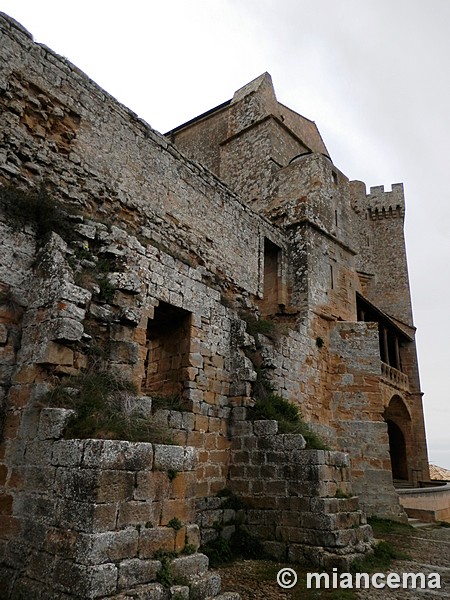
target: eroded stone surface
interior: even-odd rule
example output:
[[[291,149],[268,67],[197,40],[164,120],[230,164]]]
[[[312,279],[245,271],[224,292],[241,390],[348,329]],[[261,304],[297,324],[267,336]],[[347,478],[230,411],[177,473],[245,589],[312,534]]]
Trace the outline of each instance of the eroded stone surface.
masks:
[[[392,192],[351,181],[334,166],[315,124],[278,103],[268,73],[238,90],[230,102],[162,137],[68,62],[34,41],[20,25],[0,15],[0,106],[1,113],[0,192],[19,188],[38,195],[43,180],[59,212],[50,232],[24,207],[21,217],[11,218],[3,202],[0,211],[0,404],[4,437],[0,457],[0,553],[8,582],[18,553],[30,560],[7,593],[25,596],[51,582],[60,597],[124,595],[128,585],[144,597],[168,596],[153,579],[157,549],[181,552],[190,534],[194,546],[217,537],[219,525],[225,539],[243,525],[256,534],[273,555],[331,565],[340,554],[346,559],[367,549],[371,535],[360,505],[369,513],[404,519],[392,481],[393,476],[414,483],[429,476],[403,233],[404,201],[402,184],[393,184]],[[125,414],[137,413],[174,438],[175,445],[106,440],[62,440],[70,411],[38,406],[47,392],[67,377],[77,377],[97,369],[134,382],[137,391],[118,397]],[[272,390],[297,405],[314,430],[334,451],[308,449],[303,435],[279,433],[276,420],[249,421],[249,406]],[[206,574],[191,590],[191,597],[219,594],[218,580]],[[250,503],[244,510],[215,495],[227,487]],[[403,435],[405,452],[391,464],[388,444]],[[77,539],[89,540],[82,555]],[[36,524],[36,534],[25,537],[31,523]]]

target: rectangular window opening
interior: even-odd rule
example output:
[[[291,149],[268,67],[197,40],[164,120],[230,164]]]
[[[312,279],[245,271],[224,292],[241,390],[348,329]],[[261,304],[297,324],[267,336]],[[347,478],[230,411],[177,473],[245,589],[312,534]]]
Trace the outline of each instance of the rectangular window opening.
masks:
[[[276,314],[280,311],[281,293],[281,260],[282,252],[281,248],[266,238],[264,240],[264,258],[263,281],[263,298],[260,302],[259,307],[261,312],[264,317]]]
[[[182,394],[184,387],[183,369],[188,366],[188,361],[190,348],[191,326],[191,313],[185,310],[160,301],[154,312],[154,318],[148,320],[146,339],[146,354],[144,366],[144,375],[141,390],[149,395],[161,395]]]

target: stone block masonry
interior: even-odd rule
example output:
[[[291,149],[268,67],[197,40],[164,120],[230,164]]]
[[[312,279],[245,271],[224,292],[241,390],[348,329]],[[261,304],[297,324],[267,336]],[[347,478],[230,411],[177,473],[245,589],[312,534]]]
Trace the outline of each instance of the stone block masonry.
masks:
[[[74,598],[124,598],[128,593],[145,594],[147,599],[164,597],[167,592],[159,581],[162,568],[170,573],[172,585],[183,580],[185,598],[204,598],[207,589],[210,597],[217,596],[220,590],[220,577],[208,574],[208,557],[197,552],[200,544],[199,528],[195,523],[195,489],[197,452],[191,447],[103,440],[60,439],[71,411],[62,409],[27,409],[24,414],[18,438],[7,443],[5,461],[10,467],[4,485],[11,495],[3,497],[2,524],[0,535],[2,566],[0,570],[1,598],[31,597]]]
[[[285,255],[270,267],[275,255],[264,255],[265,281],[272,289],[259,304],[262,315],[268,314],[268,300],[273,303],[273,293],[279,286],[284,292],[275,319],[284,322],[295,321],[294,331],[301,331],[306,326],[307,336],[298,349],[306,358],[298,360],[293,372],[297,374],[296,381],[289,382],[288,397],[299,403],[308,419],[341,449],[356,449],[345,435],[336,436],[336,419],[331,358],[327,350],[327,343],[335,321],[377,323],[379,330],[379,346],[376,350],[376,361],[387,363],[381,371],[390,373],[389,386],[370,395],[366,408],[374,415],[373,420],[388,423],[390,429],[382,435],[385,444],[405,448],[401,456],[395,455],[391,467],[395,479],[405,479],[414,484],[429,477],[421,395],[416,352],[404,236],[405,201],[402,184],[392,184],[392,191],[385,191],[383,186],[372,187],[367,195],[365,183],[349,180],[334,164],[315,125],[277,101],[269,73],[265,73],[236,92],[231,100],[167,133],[168,137],[187,154],[205,163],[238,193],[259,213],[267,217],[285,233],[285,245],[278,245],[277,253]],[[279,375],[285,356],[274,356],[272,364],[276,371],[273,381],[284,381]],[[364,469],[378,471],[378,459],[368,457]],[[394,407],[400,401],[403,406],[403,417],[391,419]],[[392,500],[396,494],[388,476],[382,480]],[[318,357],[311,347],[315,338],[325,345]],[[375,498],[377,494],[376,477],[366,488]],[[385,512],[396,513],[398,499],[391,506],[385,505]],[[374,381],[382,378],[377,365],[373,372]],[[372,445],[376,446],[379,439],[374,427]],[[397,398],[398,381],[406,382]],[[273,280],[276,267],[279,281]],[[353,333],[348,329],[349,345]],[[294,348],[285,348],[289,356]],[[363,502],[369,500],[366,492]]]
[[[257,294],[260,287],[259,267],[264,232],[270,229],[273,240],[281,237],[264,218],[258,216],[206,169],[182,156],[179,151],[62,58],[34,42],[14,21],[1,17],[2,55],[0,66],[2,115],[6,117],[1,132],[6,154],[0,153],[0,183],[27,186],[44,178],[62,205],[78,212],[70,222],[77,235],[76,245],[69,244],[55,232],[38,247],[33,224],[17,229],[0,210],[0,230],[7,260],[0,264],[0,282],[18,304],[17,316],[1,307],[5,341],[0,358],[5,438],[14,438],[25,404],[49,389],[52,378],[79,374],[92,367],[93,357],[105,357],[101,365],[134,381],[143,393],[166,393],[168,378],[173,391],[182,393],[190,411],[178,435],[178,442],[203,448],[204,472],[199,474],[199,495],[213,494],[223,487],[227,474],[227,420],[234,397],[237,403],[250,392],[250,384],[235,377],[231,370],[244,368],[244,357],[232,355],[231,326],[236,314],[221,302],[222,295],[234,295],[238,304],[247,304],[251,293]],[[185,350],[181,355],[159,335],[173,315],[183,315],[184,321],[177,335]],[[154,389],[157,372],[162,390]],[[30,172],[24,165],[39,165]],[[20,110],[14,101],[22,97]],[[230,265],[224,269],[223,256]]]
[[[186,158],[161,135],[116,101],[67,61],[44,46],[37,44],[11,20],[2,16],[0,23],[2,54],[0,76],[1,108],[7,122],[2,126],[4,151],[0,155],[0,170],[3,180],[10,178],[29,181],[30,176],[53,182],[63,200],[88,210],[91,215],[120,226],[126,221],[132,230],[166,248],[170,248],[195,265],[203,265],[209,274],[223,273],[241,287],[255,293],[258,288],[258,270],[259,236],[254,234],[258,227],[269,226],[206,169]],[[251,252],[253,265],[248,269]],[[212,235],[220,230],[223,235]]]
[[[353,560],[370,550],[372,541],[372,531],[359,504],[358,498],[353,495],[350,479],[350,464],[348,455],[334,451],[305,449],[306,441],[301,434],[278,434],[276,421],[255,421],[246,432],[233,440],[230,473],[230,487],[244,502],[246,509],[240,516],[241,526],[261,541],[267,553],[277,560],[289,560],[295,562],[308,562],[328,568],[348,568]]]
[[[314,123],[279,103],[267,73],[237,91],[232,100],[163,136],[121,105],[73,65],[33,39],[18,23],[0,14],[0,553],[5,594],[44,599],[48,587],[56,598],[96,597],[127,598],[127,593],[166,600],[160,579],[188,574],[189,586],[180,581],[171,595],[194,599],[219,594],[219,583],[200,554],[182,554],[220,534],[227,538],[240,529],[254,532],[273,556],[293,560],[311,559],[320,565],[348,565],[352,557],[370,550],[370,532],[358,503],[372,514],[403,519],[392,476],[414,482],[428,478],[425,434],[403,239],[404,200],[402,186],[365,192],[364,184],[350,181],[335,167]],[[136,393],[111,398],[122,411],[134,410],[172,436],[177,446],[122,441],[62,439],[68,412],[39,406],[48,391],[98,373],[135,385]],[[305,450],[303,437],[278,433],[276,421],[247,421],[247,409],[261,398],[261,385],[297,405],[307,422],[336,451]],[[224,489],[241,496],[247,507],[237,511],[216,495]],[[91,435],[111,438],[110,430]]]
[[[378,328],[375,323],[348,323],[342,322],[336,324],[331,332],[330,341],[331,372],[333,380],[333,402],[335,406],[337,436],[341,439],[340,444],[352,457],[352,471],[353,489],[360,497],[368,514],[382,516],[386,518],[406,521],[406,517],[392,484],[392,477],[389,444],[386,434],[387,425],[377,411],[373,409],[380,394],[380,383],[376,373],[380,368],[379,355]]]

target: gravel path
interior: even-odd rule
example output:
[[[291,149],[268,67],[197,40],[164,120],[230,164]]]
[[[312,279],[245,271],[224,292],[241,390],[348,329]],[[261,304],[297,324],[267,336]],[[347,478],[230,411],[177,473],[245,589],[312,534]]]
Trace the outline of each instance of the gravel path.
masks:
[[[276,575],[279,569],[288,565],[267,561],[242,560],[218,569],[223,585],[223,591],[235,591],[240,593],[242,600],[284,600],[288,598],[293,600],[322,598],[332,600],[378,600],[382,599],[397,600],[410,600],[419,598],[423,600],[450,599],[450,528],[437,527],[432,529],[417,529],[406,535],[384,534],[383,538],[405,553],[409,558],[393,561],[388,573],[425,573],[439,573],[441,577],[441,590],[401,589],[384,589],[378,590],[373,588],[351,592],[342,590],[327,591],[306,590],[304,582],[307,569],[294,566],[299,576],[299,583],[290,591],[281,590],[276,582]]]

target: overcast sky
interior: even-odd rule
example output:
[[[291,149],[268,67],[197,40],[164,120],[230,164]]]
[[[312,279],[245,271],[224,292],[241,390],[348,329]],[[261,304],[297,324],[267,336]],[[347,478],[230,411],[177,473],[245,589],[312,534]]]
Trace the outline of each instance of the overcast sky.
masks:
[[[59,0],[0,0],[0,10],[15,18],[33,34],[35,39],[68,58],[99,84],[162,133],[231,98],[234,91],[263,72],[270,71],[279,101],[316,122],[335,164],[350,178],[362,180],[369,186],[404,182],[407,203],[406,234],[415,323],[418,328],[418,349],[425,410],[430,462],[450,468],[450,414],[448,383],[450,368],[450,321],[448,312],[450,240],[450,192],[445,177],[449,176],[447,138],[450,132],[450,0],[177,0],[79,0],[70,3]]]

